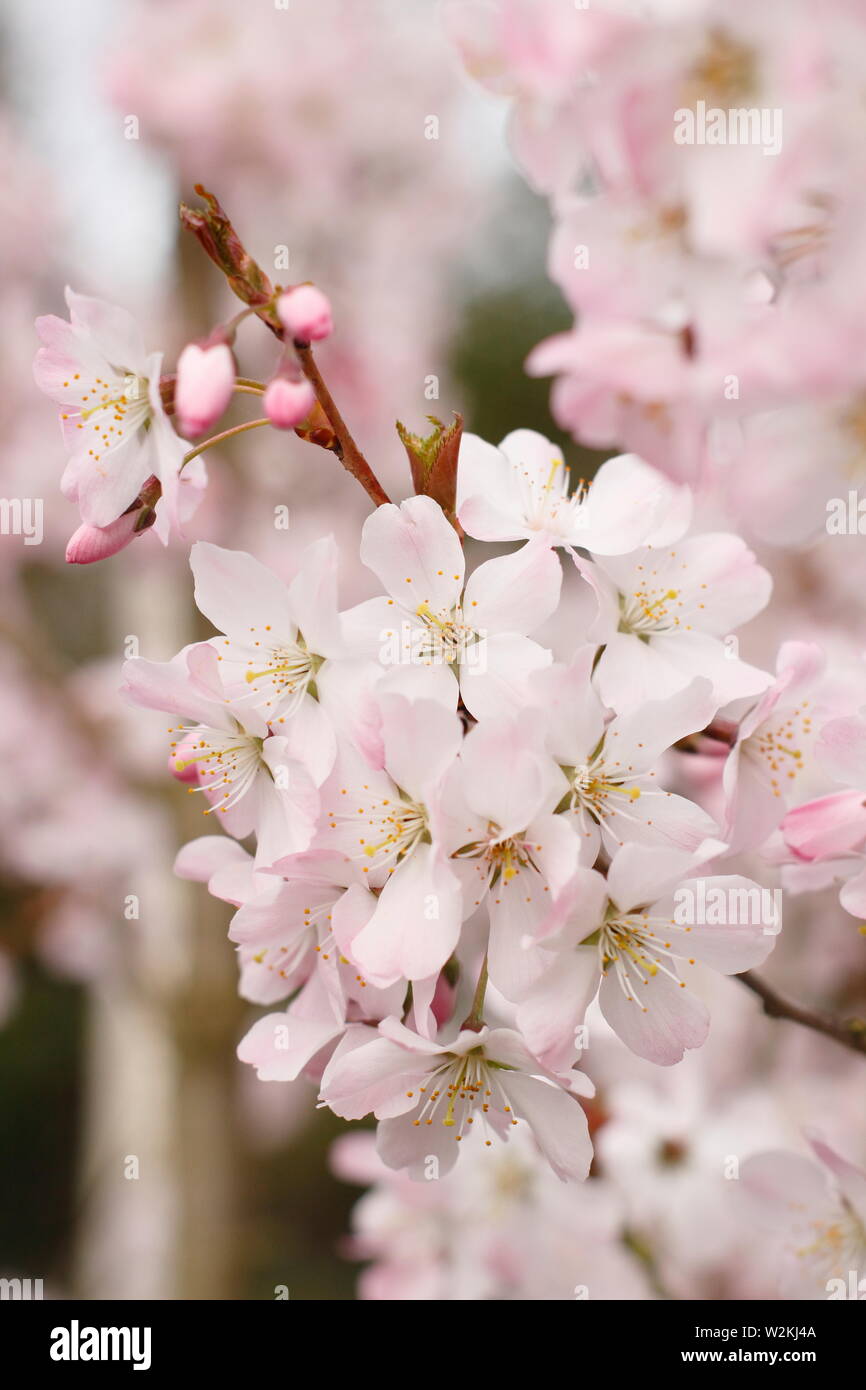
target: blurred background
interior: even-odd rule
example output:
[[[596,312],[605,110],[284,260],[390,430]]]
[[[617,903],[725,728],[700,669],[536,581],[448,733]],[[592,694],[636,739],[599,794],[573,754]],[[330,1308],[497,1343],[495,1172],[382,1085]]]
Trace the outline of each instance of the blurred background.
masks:
[[[84,1297],[269,1298],[280,1283],[296,1298],[352,1298],[356,1270],[339,1252],[357,1190],[329,1175],[327,1149],[340,1124],[313,1109],[312,1087],[263,1086],[234,1056],[252,1010],[237,998],[234,952],[225,935],[229,909],[171,875],[176,848],[201,829],[198,814],[166,773],[164,729],[118,701],[119,669],[133,639],[141,653],[162,660],[199,635],[184,545],[163,550],[151,535],[106,566],[66,568],[62,553],[78,518],[57,488],[65,460],[54,411],[31,382],[35,315],[65,312],[64,285],[127,306],[171,364],[183,343],[232,313],[231,294],[177,221],[177,203],[200,181],[217,193],[252,252],[279,281],[317,280],[333,299],[338,330],[320,361],[344,414],[393,496],[406,495],[410,483],[393,421],[424,431],[426,415],[463,410],[472,429],[495,440],[526,421],[553,433],[545,384],[523,376],[525,352],[569,318],[544,273],[548,213],[513,171],[504,146],[502,108],[469,84],[442,35],[435,0],[387,0],[360,6],[319,0],[73,0],[3,0],[0,126],[0,307],[4,382],[0,416],[2,495],[43,500],[43,543],[0,537],[5,598],[0,619],[0,759],[0,1114],[0,1275],[44,1279],[46,1292]],[[209,453],[210,490],[189,534],[250,550],[288,575],[304,542],[333,529],[346,541],[349,567],[368,500],[331,457],[291,436],[262,438]],[[267,371],[274,349],[254,322],[243,327],[238,347],[247,373]],[[366,596],[364,572],[347,570],[345,602]],[[290,532],[274,530],[273,508],[289,505]]]

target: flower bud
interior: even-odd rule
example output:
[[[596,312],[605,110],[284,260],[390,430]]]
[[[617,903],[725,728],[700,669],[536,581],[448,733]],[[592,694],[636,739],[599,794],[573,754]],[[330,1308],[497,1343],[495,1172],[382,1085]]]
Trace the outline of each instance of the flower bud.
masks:
[[[66,551],[66,562],[72,564],[89,564],[108,558],[123,549],[138,535],[150,528],[156,520],[156,506],[162,494],[160,480],[152,475],[146,481],[133,503],[114,521],[104,528],[83,523],[69,540]]]
[[[303,342],[319,341],[328,337],[333,330],[332,311],[328,298],[313,285],[303,284],[281,295],[277,302],[277,313],[286,331],[294,341]]]
[[[235,384],[236,370],[233,353],[226,342],[218,341],[209,345],[189,344],[181,352],[177,366],[177,377],[174,394],[174,404],[181,434],[194,437],[201,435],[219,419],[231,399]]]
[[[77,529],[68,542],[65,557],[68,564],[89,564],[108,558],[126,547],[136,536],[139,517],[139,512],[127,512],[104,528],[83,524]]]
[[[264,397],[264,410],[271,424],[278,429],[291,429],[298,425],[308,416],[316,401],[315,392],[305,377],[295,381],[283,375],[276,375],[268,385]]]
[[[197,734],[189,733],[172,750],[168,759],[169,770],[178,781],[187,784],[197,784],[199,779],[198,767],[195,758]]]
[[[455,983],[449,979],[444,970],[439,975],[430,1007],[438,1025],[442,1027],[453,1018],[457,990]]]

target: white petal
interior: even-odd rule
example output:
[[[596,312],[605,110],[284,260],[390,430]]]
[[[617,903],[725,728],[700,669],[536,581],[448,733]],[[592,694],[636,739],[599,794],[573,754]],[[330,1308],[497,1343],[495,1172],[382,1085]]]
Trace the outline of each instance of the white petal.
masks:
[[[285,585],[275,574],[246,552],[229,550],[201,540],[191,547],[190,562],[195,582],[195,599],[199,609],[218,631],[245,645],[293,640],[295,629],[290,610],[288,591]]]
[[[424,602],[435,612],[453,608],[462,588],[464,569],[463,552],[457,535],[437,503],[425,496],[415,496],[398,506],[387,504],[379,507],[365,522],[362,534],[361,559],[378,577],[389,594],[402,606],[413,612]]]

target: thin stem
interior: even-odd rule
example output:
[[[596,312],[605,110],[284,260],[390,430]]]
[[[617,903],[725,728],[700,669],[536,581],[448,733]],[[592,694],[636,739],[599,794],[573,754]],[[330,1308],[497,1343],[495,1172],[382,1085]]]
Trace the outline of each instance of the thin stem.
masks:
[[[193,459],[208,449],[246,431],[262,426],[269,425],[271,421],[266,417],[262,417],[237,425],[211,437],[194,448],[185,455],[180,466],[180,471]]]
[[[234,388],[234,392],[238,394],[247,394],[259,397],[264,395],[265,389],[264,387],[243,384],[236,382]]]
[[[770,1017],[785,1019],[822,1034],[861,1054],[866,1055],[866,1021],[859,1018],[852,1018],[840,1021],[816,1011],[802,1007],[784,998],[751,970],[736,976],[743,984],[761,999],[765,1013]]]
[[[240,311],[228,321],[224,327],[227,332],[233,336],[236,329],[246,318],[258,312],[258,306],[251,305]]]
[[[254,388],[262,392],[266,389],[265,384],[254,379],[238,376],[236,379],[236,387]]]
[[[358,447],[333,399],[315,360],[309,344],[296,342],[294,346],[299,361],[305,375],[314,388],[317,399],[333,430],[336,442],[334,450],[345,468],[357,479],[377,506],[388,503],[390,499]]]
[[[488,980],[488,958],[486,952],[484,958],[473,998],[471,1009],[469,1014],[462,1024],[462,1028],[478,1031],[484,1026],[483,1015],[483,1010]]]

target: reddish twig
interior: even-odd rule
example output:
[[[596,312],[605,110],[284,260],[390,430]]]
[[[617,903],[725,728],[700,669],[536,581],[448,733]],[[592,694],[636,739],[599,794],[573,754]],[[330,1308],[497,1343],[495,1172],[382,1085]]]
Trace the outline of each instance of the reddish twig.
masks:
[[[194,235],[212,262],[222,271],[236,296],[255,312],[281,342],[285,342],[285,332],[274,307],[279,291],[246,250],[218,199],[198,183],[194,189],[206,204],[205,209],[194,209],[181,203],[179,213],[182,225]],[[334,452],[348,472],[359,482],[377,506],[390,500],[352,436],[328,389],[308,344],[295,342],[294,347],[303,370],[314,389],[320,410],[325,419],[316,420],[312,429],[299,428],[298,433],[304,438]]]
[[[313,387],[318,401],[333,431],[335,438],[333,450],[344,466],[361,484],[377,506],[384,504],[390,500],[364,456],[356,444],[323,378],[309,345],[296,343],[295,350],[305,375]]]

